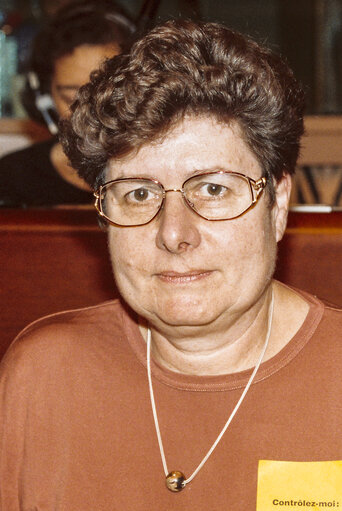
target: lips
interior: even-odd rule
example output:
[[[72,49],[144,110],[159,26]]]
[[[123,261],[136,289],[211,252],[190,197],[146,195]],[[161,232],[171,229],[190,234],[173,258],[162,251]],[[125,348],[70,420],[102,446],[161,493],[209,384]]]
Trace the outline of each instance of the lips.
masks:
[[[182,273],[171,271],[166,271],[156,274],[157,277],[164,282],[178,284],[184,284],[193,282],[201,280],[208,277],[213,272],[205,270],[196,270]]]

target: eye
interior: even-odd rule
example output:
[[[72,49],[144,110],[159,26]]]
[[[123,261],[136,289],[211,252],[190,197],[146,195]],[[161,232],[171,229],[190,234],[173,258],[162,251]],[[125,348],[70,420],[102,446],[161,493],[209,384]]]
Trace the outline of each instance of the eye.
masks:
[[[213,199],[218,198],[220,199],[226,196],[229,191],[227,187],[221,184],[213,182],[201,182],[195,191],[195,195],[199,198],[204,199]]]
[[[133,192],[132,191],[134,199],[138,201],[143,201],[147,200],[149,193],[146,189],[142,188],[138,189]]]
[[[59,99],[64,102],[66,106],[70,107],[75,100],[78,89],[76,86],[71,88],[65,86],[57,85],[57,92],[59,96]]]
[[[223,194],[226,189],[224,186],[214,183],[207,183],[202,186],[202,193],[207,193],[212,196],[218,196]]]
[[[61,93],[60,96],[62,100],[67,106],[71,106],[75,99],[76,95],[74,94],[69,96],[69,95]]]
[[[133,190],[126,194],[125,198],[127,202],[136,203],[143,203],[149,201],[150,201],[156,198],[156,193],[155,193],[147,188],[143,187],[139,187],[139,188]]]

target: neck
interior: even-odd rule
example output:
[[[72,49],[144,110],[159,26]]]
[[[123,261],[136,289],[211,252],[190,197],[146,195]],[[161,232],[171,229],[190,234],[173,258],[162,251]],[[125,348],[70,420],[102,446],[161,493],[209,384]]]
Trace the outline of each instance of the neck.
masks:
[[[242,315],[236,315],[230,322],[226,322],[221,328],[213,329],[206,335],[189,334],[171,329],[165,330],[151,326],[152,338],[152,357],[160,365],[175,372],[199,376],[227,374],[242,371],[254,367],[257,362],[266,338],[270,303],[272,292],[274,299],[274,311],[269,342],[263,361],[270,359],[283,349],[301,327],[309,311],[309,305],[303,298],[291,289],[276,281],[272,283],[265,291],[258,301],[256,306],[252,307]],[[141,332],[146,340],[147,328],[141,327]]]
[[[225,325],[211,330],[202,336],[185,334],[180,337],[178,332],[173,336],[168,332],[164,334],[152,327],[152,355],[155,361],[160,365],[175,372],[193,375],[217,375],[237,372],[253,368],[258,360],[268,332],[268,321],[272,294],[271,285],[264,293],[256,305],[239,317],[235,317],[229,325],[225,320]]]

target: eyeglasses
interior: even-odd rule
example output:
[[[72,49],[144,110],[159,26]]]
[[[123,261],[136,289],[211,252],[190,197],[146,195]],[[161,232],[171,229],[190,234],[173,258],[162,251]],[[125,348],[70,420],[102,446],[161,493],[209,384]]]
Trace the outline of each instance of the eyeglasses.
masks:
[[[119,226],[138,226],[147,224],[155,218],[163,207],[168,192],[180,192],[187,206],[201,217],[209,221],[230,220],[240,216],[251,208],[258,200],[266,185],[266,178],[262,177],[256,181],[246,175],[229,171],[204,172],[191,177],[185,181],[180,189],[166,189],[158,180],[141,178],[123,178],[110,181],[101,186],[95,192],[95,206],[99,214],[111,224]]]

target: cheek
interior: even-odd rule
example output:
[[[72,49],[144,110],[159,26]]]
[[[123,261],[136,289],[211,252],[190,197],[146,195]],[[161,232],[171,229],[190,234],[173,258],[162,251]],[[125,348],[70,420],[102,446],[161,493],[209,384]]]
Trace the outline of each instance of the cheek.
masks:
[[[52,90],[51,94],[54,104],[54,105],[59,116],[59,117],[63,118],[67,118],[70,114],[69,106],[61,99],[59,95]]]
[[[260,269],[254,268],[255,271],[260,274],[260,278],[267,281],[271,279],[274,273],[277,253],[277,247],[276,234],[271,215],[265,215],[259,229],[255,234],[255,241],[257,253],[255,258]]]
[[[271,216],[269,214],[261,215],[252,214],[240,218],[235,224],[225,245],[226,251],[222,256],[226,258],[226,263],[229,270],[236,279],[248,287],[248,282],[268,280],[273,274],[276,257],[277,244]]]
[[[136,231],[128,229],[120,229],[110,226],[108,240],[109,248],[113,270],[116,282],[121,293],[129,289],[137,291],[141,278],[148,274],[148,270],[151,265],[153,255],[148,250],[147,254],[145,237]]]
[[[68,104],[63,101],[64,100],[59,99],[56,104],[56,109],[58,113],[59,117],[67,119],[70,116],[71,112]]]
[[[140,232],[136,230],[134,231],[129,229],[119,230],[114,227],[109,230],[108,242],[114,276],[117,287],[122,297],[130,306],[135,311],[143,317],[147,317],[147,311],[156,309],[155,303],[158,301],[151,276],[157,260],[156,251],[151,248],[151,241],[149,233],[143,233],[140,237]]]

